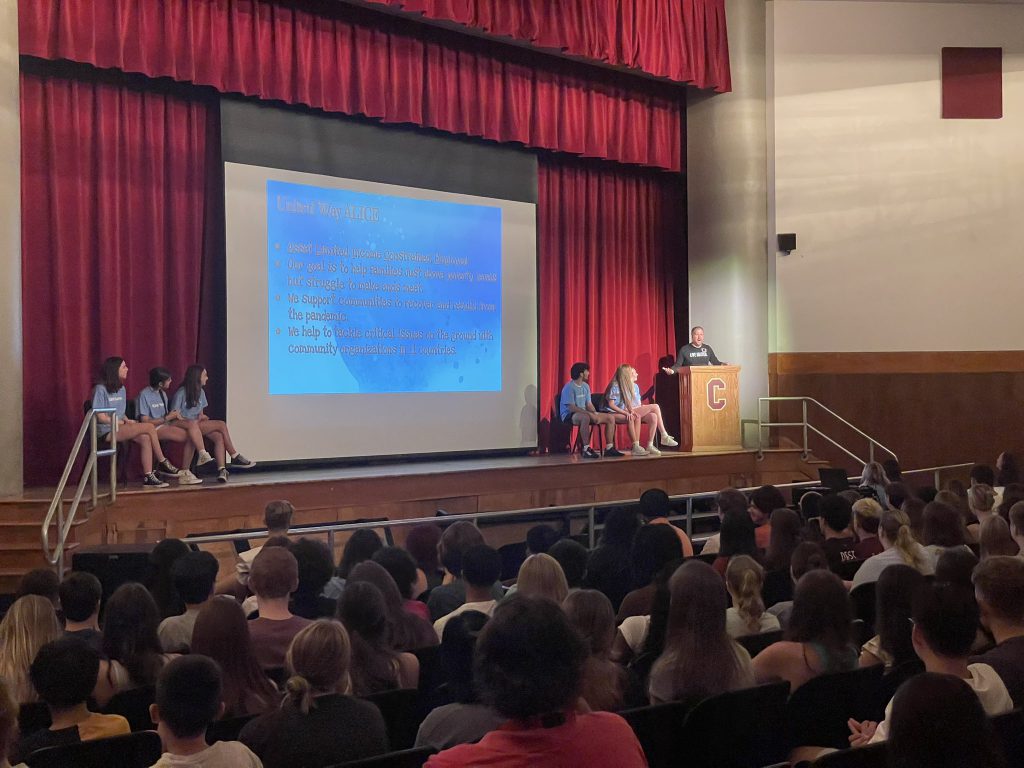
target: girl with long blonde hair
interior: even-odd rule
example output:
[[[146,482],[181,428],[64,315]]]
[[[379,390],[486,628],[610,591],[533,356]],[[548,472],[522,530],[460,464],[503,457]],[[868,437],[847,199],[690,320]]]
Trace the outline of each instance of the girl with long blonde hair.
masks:
[[[780,630],[781,626],[777,617],[766,611],[762,596],[764,580],[764,570],[752,557],[745,555],[740,555],[732,558],[727,566],[725,576],[727,590],[732,598],[733,606],[728,609],[726,615],[727,632],[732,637],[739,637]]]
[[[61,637],[61,629],[52,603],[45,598],[35,595],[26,595],[17,600],[10,608],[0,624],[0,677],[8,682],[11,693],[19,704],[39,701],[29,678],[29,668],[37,653],[42,646]]]
[[[627,425],[632,443],[632,456],[658,455],[662,452],[655,446],[655,440],[660,435],[662,446],[674,447],[679,444],[668,432],[664,424],[660,406],[655,403],[644,405],[641,401],[641,393],[637,383],[638,371],[628,364],[623,364],[618,367],[605,392],[605,404],[603,410],[613,414],[617,423],[623,423]],[[649,444],[644,448],[639,444],[642,424],[648,424]]]
[[[545,597],[561,605],[570,590],[560,563],[548,554],[535,554],[527,558],[523,563],[518,573],[515,593],[531,597]]]

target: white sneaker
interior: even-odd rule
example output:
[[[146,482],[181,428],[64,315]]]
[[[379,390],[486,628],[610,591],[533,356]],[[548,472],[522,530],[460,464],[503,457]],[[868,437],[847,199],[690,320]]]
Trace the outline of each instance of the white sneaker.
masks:
[[[647,453],[651,455],[661,455],[661,451],[651,442],[646,448]]]
[[[214,460],[209,452],[205,450],[201,450],[197,455],[196,466],[201,466]]]
[[[631,454],[634,456],[648,456],[648,451],[646,450],[638,444],[637,444],[632,447]]]
[[[664,435],[660,440],[662,447],[677,447],[679,444],[675,438],[670,435]]]
[[[203,481],[190,471],[188,470],[183,470],[178,477],[178,485],[189,485],[202,484]]]

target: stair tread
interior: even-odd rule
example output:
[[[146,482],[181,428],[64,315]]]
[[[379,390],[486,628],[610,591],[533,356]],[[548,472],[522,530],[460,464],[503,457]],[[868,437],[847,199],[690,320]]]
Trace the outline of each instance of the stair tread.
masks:
[[[0,556],[5,552],[41,550],[40,542],[6,542],[0,545]],[[66,542],[64,548],[67,550],[79,547],[79,542]]]

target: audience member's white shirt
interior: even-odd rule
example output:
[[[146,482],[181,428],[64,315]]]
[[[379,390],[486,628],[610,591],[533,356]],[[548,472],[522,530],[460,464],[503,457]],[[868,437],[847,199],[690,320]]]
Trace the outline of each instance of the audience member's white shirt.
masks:
[[[866,583],[876,582],[884,569],[891,565],[907,565],[898,549],[893,547],[865,560],[854,576],[851,589]],[[925,575],[934,575],[935,563],[934,555],[915,541],[913,545],[917,550],[923,562],[921,573]]]
[[[740,614],[737,607],[729,607],[726,613],[726,629],[730,637],[735,638],[781,630],[781,625],[778,617],[766,611],[761,616],[759,629],[752,631],[748,626],[745,620]]]
[[[622,634],[628,646],[634,655],[638,655],[642,652],[649,630],[651,619],[650,615],[628,616],[619,626],[619,630]]]

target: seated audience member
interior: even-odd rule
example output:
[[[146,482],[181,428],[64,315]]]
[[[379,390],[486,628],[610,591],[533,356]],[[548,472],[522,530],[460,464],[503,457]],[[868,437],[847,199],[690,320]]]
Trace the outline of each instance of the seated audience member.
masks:
[[[352,533],[345,545],[334,576],[324,589],[323,594],[327,598],[337,600],[340,596],[350,573],[353,568],[364,561],[372,559],[373,555],[384,546],[377,532],[371,529],[358,529]]]
[[[821,546],[827,557],[830,569],[835,570],[843,563],[856,560],[855,546],[856,542],[850,530],[852,519],[852,505],[843,497],[838,494],[834,494],[824,498],[821,508],[822,531],[824,538]]]
[[[617,507],[607,512],[599,544],[590,554],[587,565],[587,574],[584,581],[584,587],[596,589],[607,596],[617,612],[624,598],[633,587],[633,570],[631,552],[634,535],[640,527],[639,515],[627,508]]]
[[[542,554],[547,553],[549,549],[560,537],[559,533],[555,529],[547,525],[542,524],[533,526],[527,531],[526,540],[527,550],[528,554]]]
[[[263,672],[257,660],[243,610],[235,600],[227,596],[213,597],[200,608],[192,634],[191,652],[212,658],[220,666],[225,719],[258,714],[277,706],[280,696],[276,687]]]
[[[1011,526],[1003,518],[996,516],[991,518],[981,525],[978,538],[979,552],[982,560],[992,556],[1015,556],[1019,554],[1020,548],[1015,538],[1011,533]],[[949,551],[965,548],[961,547],[956,547],[944,551]],[[1020,504],[1021,512],[1024,513],[1024,504]]]
[[[33,686],[50,711],[51,721],[50,727],[25,736],[18,745],[19,756],[15,760],[23,760],[39,749],[126,734],[130,732],[130,726],[123,716],[96,714],[88,709],[87,702],[96,684],[100,665],[100,655],[84,641],[73,637],[65,637],[46,644],[40,650],[32,664],[30,674]]]
[[[8,610],[0,625],[0,677],[7,682],[18,704],[35,702],[39,700],[38,695],[32,685],[29,674],[29,668],[40,648],[61,636],[62,632],[52,603],[44,597],[32,594],[18,598]]]
[[[487,615],[474,611],[466,611],[454,617],[446,624],[440,654],[447,690],[453,702],[433,709],[420,724],[415,743],[415,747],[430,747],[436,750],[443,750],[460,744],[477,742],[486,734],[502,725],[507,719],[492,707],[480,702],[473,674],[474,650],[478,635],[489,619]]]
[[[857,560],[864,560],[882,552],[883,548],[878,538],[878,528],[884,507],[873,499],[864,498],[856,502],[852,506],[854,531],[858,540],[853,549]]]
[[[998,457],[996,463],[996,475],[994,487],[999,488],[1004,488],[1013,484],[1019,484],[1024,480],[1015,455],[1009,452],[1004,451]]]
[[[764,485],[754,491],[751,495],[748,510],[751,519],[756,529],[755,534],[756,547],[760,550],[766,550],[770,543],[771,528],[770,519],[772,512],[777,509],[786,507],[786,502],[780,491],[774,485]]]
[[[333,617],[335,605],[331,599],[323,597],[322,593],[332,576],[334,569],[332,553],[324,542],[306,536],[291,543],[289,550],[296,559],[298,568],[298,585],[290,600],[290,609],[295,615],[312,620],[323,617]]]
[[[742,492],[732,488],[726,488],[719,491],[716,496],[715,505],[720,523],[730,511],[738,513],[747,511],[749,504],[747,498]],[[720,550],[720,532],[717,532],[706,539],[700,551],[701,555],[717,554]]]
[[[972,487],[981,484],[991,487],[995,486],[995,472],[993,468],[986,464],[975,464],[970,471],[970,483]]]
[[[990,557],[978,565],[973,574],[974,589],[980,612],[980,622],[993,638],[996,644],[994,648],[971,659],[972,663],[976,662],[990,665],[1005,683],[1016,707],[1024,706],[1024,561],[1020,557]]]
[[[754,679],[749,654],[729,637],[726,625],[727,594],[722,581],[708,565],[699,561],[689,561],[681,565],[672,576],[669,583],[670,603],[664,649],[651,670],[649,681],[650,701],[654,703],[673,701],[695,702],[720,693],[752,686]]]
[[[260,760],[243,744],[237,741],[218,741],[211,745],[206,745],[206,732],[209,725],[221,717],[223,708],[220,671],[216,663],[207,657],[199,655],[178,657],[167,664],[161,672],[156,685],[156,699],[150,709],[151,717],[162,740],[164,753],[153,768],[177,768],[181,766],[194,766],[198,768],[263,768]]]
[[[726,626],[728,635],[733,638],[780,630],[781,626],[778,618],[766,611],[762,597],[762,591],[764,583],[764,569],[749,556],[741,555],[731,559],[726,569],[725,580],[727,590],[732,600],[732,606],[726,610]]]
[[[820,510],[823,497],[820,493],[809,491],[801,495],[799,501],[800,514],[804,521],[803,540],[820,544],[823,539],[821,533]]]
[[[803,575],[809,571],[821,569],[828,570],[828,563],[825,554],[820,545],[814,542],[801,542],[793,552],[789,569],[791,578],[794,585],[798,582]],[[777,617],[783,629],[787,628],[792,611],[793,600],[779,602],[768,608],[768,612]]]
[[[893,482],[886,486],[886,494],[888,501],[888,508],[891,510],[901,510],[908,499],[916,499],[916,495],[910,487],[902,482]]]
[[[489,616],[493,613],[496,603],[493,592],[493,587],[501,573],[501,559],[497,551],[484,544],[479,544],[470,547],[460,555],[461,579],[465,599],[456,608],[436,620],[433,626],[438,639],[442,638],[445,624],[452,616],[470,610],[477,611]]]
[[[796,585],[793,608],[786,634],[786,640],[774,643],[756,656],[752,663],[755,677],[758,683],[781,679],[788,681],[792,691],[819,675],[851,670],[857,667],[857,650],[852,644],[852,609],[846,588],[837,576],[829,571],[814,570],[805,574]]]
[[[1008,516],[1009,530],[1013,540],[1018,549],[1018,553],[1024,553],[1024,502],[1017,502],[1010,508]],[[1007,552],[1004,554],[1017,554]]]
[[[13,700],[9,684],[4,678],[0,676],[0,768],[12,768],[7,756],[12,753],[18,737],[18,723],[19,705]],[[21,764],[16,768],[21,768]]]
[[[592,711],[617,711],[629,706],[641,706],[646,703],[629,674],[624,668],[609,658],[616,630],[611,604],[605,596],[595,590],[576,590],[568,595],[563,603],[563,607],[570,622],[584,642],[590,653],[584,665],[581,697]]]
[[[555,543],[547,553],[561,566],[564,575],[570,592],[582,587],[587,573],[587,562],[589,554],[586,548],[581,544],[573,539],[565,538]]]
[[[116,693],[155,684],[160,670],[174,655],[164,653],[158,636],[159,616],[157,605],[150,593],[140,584],[131,582],[121,585],[108,599],[104,610],[103,633],[103,653],[109,661],[102,661],[93,698],[103,707]]]
[[[519,570],[516,583],[516,592],[527,596],[548,598],[559,605],[563,602],[568,593],[568,585],[561,567],[555,559],[546,554],[535,554],[528,557],[523,563]]]
[[[408,651],[438,644],[439,641],[431,623],[406,611],[399,588],[385,568],[375,561],[365,561],[354,568],[349,575],[348,583],[364,582],[372,584],[379,589],[384,599],[389,641],[393,649],[400,651]]]
[[[852,588],[876,581],[883,570],[891,565],[909,565],[925,575],[934,574],[935,556],[914,540],[907,517],[904,513],[889,511],[883,513],[879,527],[879,540],[883,547],[883,552],[867,559],[859,568],[853,578]]]
[[[890,478],[887,476],[883,467],[880,463],[872,461],[865,464],[859,486],[861,488],[870,489],[870,490],[883,508],[888,505],[888,500],[885,489],[890,482]]]
[[[903,504],[900,509],[909,521],[910,530],[914,539],[920,542],[922,537],[924,509],[927,504],[922,500],[918,498],[909,498]]]
[[[996,515],[994,509],[996,501],[994,493],[990,485],[977,484],[972,486],[968,491],[968,506],[975,520],[968,523],[967,528],[969,534],[973,534],[976,541],[980,534],[980,526],[988,519]]]
[[[926,505],[934,501],[938,493],[938,489],[933,486],[921,486],[916,489],[916,494],[919,500],[920,500]]]
[[[1001,499],[998,503],[995,509],[995,513],[1008,521],[1009,515],[1009,510],[1017,503],[1024,501],[1024,485],[1015,483],[1005,487],[1002,492]]]
[[[55,572],[50,569],[34,569],[24,574],[19,581],[15,596],[15,600],[27,595],[37,595],[50,601],[59,618],[61,611],[61,605],[59,595],[60,580]]]
[[[102,593],[102,586],[98,579],[91,573],[81,571],[69,573],[60,584],[60,598],[65,620],[64,635],[76,637],[84,641],[99,653],[102,653],[102,634],[99,628],[98,618]]]
[[[514,768],[548,765],[613,766],[617,768],[639,768],[647,765],[642,749],[629,726],[618,715],[602,712],[580,713],[576,711],[587,650],[560,607],[546,600],[516,595],[498,607],[493,617],[485,626],[477,642],[477,679],[483,700],[511,721],[472,744],[459,745],[429,758],[425,768],[453,768],[492,765]]]
[[[409,552],[397,546],[386,546],[376,552],[372,560],[382,566],[395,582],[401,596],[403,610],[430,624],[429,611],[425,603],[417,599],[427,589],[426,578]]]
[[[390,629],[384,597],[379,589],[371,583],[352,579],[347,585],[337,606],[337,616],[347,631],[351,646],[352,661],[350,671],[353,694],[359,696],[401,688],[416,688],[419,676],[419,662],[412,653],[396,651],[391,644]]]
[[[924,582],[924,577],[913,568],[903,565],[892,565],[880,574],[876,588],[875,629],[878,633],[862,646],[859,664],[862,668],[883,663],[887,669],[916,659],[911,637],[911,604],[914,593]]]
[[[288,538],[288,532],[291,526],[294,513],[294,506],[288,500],[274,500],[267,504],[264,511],[264,524],[267,529],[267,538],[280,537]],[[224,584],[218,585],[218,592],[231,593],[241,597],[245,594],[238,595],[237,585],[247,586],[252,562],[262,550],[263,544],[249,549],[238,554],[235,569],[234,578],[228,577]]]
[[[966,491],[963,486],[959,481],[954,479],[949,481],[946,489],[939,491],[934,500],[952,507],[959,513],[965,526],[972,520],[968,503]]]
[[[756,542],[756,530],[749,512],[730,512],[723,518],[720,529],[720,549],[717,557],[712,564],[713,569],[723,578],[729,561],[733,556],[746,555],[756,559],[760,558],[760,551]]]
[[[458,521],[446,528],[438,544],[438,555],[446,574],[443,583],[432,590],[427,602],[431,620],[436,622],[439,618],[450,613],[467,601],[466,586],[461,578],[463,554],[471,547],[485,544],[482,534],[473,524],[467,521]],[[500,586],[499,591],[491,596],[495,599],[501,599]]]
[[[793,552],[802,540],[802,524],[799,514],[787,508],[780,508],[773,511],[771,517],[771,531],[770,542],[764,560],[765,569],[771,571],[788,571]]]
[[[973,571],[979,562],[979,558],[970,549],[954,548],[942,553],[936,563],[934,578],[935,583],[950,583],[968,587],[972,587],[972,577]]]
[[[934,560],[947,548],[958,547],[966,547],[966,534],[962,517],[956,509],[939,501],[933,501],[926,504],[923,512],[922,523],[921,542],[933,555]]]
[[[1006,764],[996,741],[991,724],[975,693],[966,682],[951,675],[925,673],[909,679],[897,692],[893,700],[887,754],[891,768],[1004,768]]]
[[[628,616],[639,616],[651,614],[651,603],[655,589],[653,582],[654,576],[667,564],[681,559],[682,551],[679,539],[666,526],[658,525],[642,526],[635,536],[632,548],[633,582],[637,587],[627,594],[621,603],[616,619],[619,624]]]
[[[886,477],[888,478],[890,482],[900,482],[902,478],[902,473],[900,465],[897,459],[893,458],[890,458],[883,461],[881,464]]]
[[[912,602],[912,639],[914,650],[924,663],[927,672],[950,675],[964,680],[976,694],[987,715],[994,716],[1013,710],[1013,703],[1003,681],[990,665],[982,663],[969,663],[968,659],[978,625],[978,606],[970,590],[957,585],[945,584],[923,584],[916,590]],[[892,706],[891,701],[886,708],[885,720],[881,723],[850,721],[851,745],[856,746],[886,740],[889,731]]]
[[[285,699],[281,706],[251,721],[244,726],[239,737],[262,761],[265,768],[319,768],[374,756],[388,752],[386,728],[379,710],[370,703],[351,696],[350,670],[353,661],[349,635],[340,623],[322,619],[308,625],[296,635],[287,653],[286,666],[288,676]],[[355,591],[369,586],[364,584]]]
[[[290,596],[298,587],[298,563],[289,550],[283,547],[266,547],[254,560],[250,572],[249,585],[258,599],[258,617],[247,623],[258,663],[264,669],[281,668],[284,664],[285,655],[293,637],[302,629],[310,623],[309,619],[293,615],[289,607]]]
[[[844,499],[851,505],[864,498],[859,491],[851,488],[850,488],[837,492],[836,495]]]
[[[612,645],[611,658],[618,663],[627,664],[636,657],[645,656],[651,663],[663,652],[665,635],[668,620],[670,599],[669,584],[671,577],[682,562],[680,558],[667,564],[655,575],[653,582],[654,591],[649,614],[626,617],[619,625]],[[639,670],[643,677],[644,670]]]
[[[441,526],[428,523],[414,526],[409,530],[405,543],[405,548],[413,558],[425,577],[427,590],[431,590],[441,584],[444,577],[444,573],[438,557],[438,546],[442,533]],[[423,618],[430,618],[429,614]]]
[[[162,540],[155,545],[149,556],[149,571],[143,584],[156,602],[160,619],[182,614],[185,609],[184,604],[173,585],[172,569],[175,561],[191,551],[190,547],[179,539],[169,538]]]
[[[165,618],[158,627],[158,636],[164,651],[168,653],[188,652],[190,646],[192,631],[200,608],[212,595],[216,580],[218,565],[216,558],[208,552],[190,552],[177,560],[172,567],[172,577],[175,589],[185,605],[184,614]]]
[[[648,525],[662,525],[669,526],[679,539],[684,557],[692,557],[695,549],[685,531],[671,523],[668,518],[672,511],[669,497],[665,491],[658,488],[646,490],[639,498],[639,510]]]

